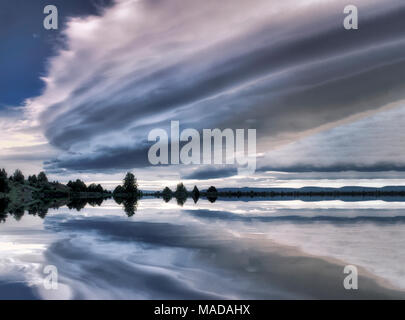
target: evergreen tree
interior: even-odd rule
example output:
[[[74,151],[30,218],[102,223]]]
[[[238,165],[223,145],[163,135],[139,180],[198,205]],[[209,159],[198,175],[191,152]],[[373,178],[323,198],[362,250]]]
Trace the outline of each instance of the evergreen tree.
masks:
[[[9,187],[8,183],[7,174],[5,170],[6,169],[2,169],[1,171],[0,169],[0,193],[8,193],[9,191]]]
[[[218,193],[216,188],[213,186],[212,186],[208,188],[207,193],[207,199],[212,203],[216,201],[218,197]]]
[[[89,185],[88,188],[88,192],[96,192],[96,186],[97,188],[96,184],[93,183]]]
[[[165,202],[169,202],[171,199],[173,195],[173,194],[172,190],[168,187],[166,186],[163,191],[162,194],[162,196]]]
[[[120,185],[119,185],[114,189],[113,194],[117,195],[115,194],[121,194],[125,192],[124,188]]]
[[[213,186],[212,186],[208,188],[207,193],[214,193],[212,194],[216,193],[215,194],[217,193],[217,189]]]
[[[97,184],[97,185],[93,183],[88,186],[88,192],[92,192],[103,193],[104,191],[101,185],[99,184]]]
[[[48,179],[45,173],[43,171],[38,174],[38,179],[37,179],[40,184],[43,184],[48,183]]]
[[[179,195],[182,194],[187,194],[187,190],[183,183],[178,183],[180,184],[177,184],[175,193]]]
[[[172,190],[168,187],[166,186],[163,191],[162,193],[165,197],[165,195],[168,196],[172,196]]]
[[[7,173],[4,168],[0,170],[0,179],[7,179]]]
[[[97,184],[96,188],[96,192],[102,193],[106,192],[105,191],[101,185],[99,184]]]
[[[28,181],[30,184],[31,185],[36,185],[38,182],[36,175],[33,175],[28,177]]]
[[[187,199],[188,193],[186,188],[183,183],[179,183],[176,188],[175,195],[176,199],[178,204],[182,206],[186,201]]]
[[[137,210],[137,203],[138,199],[136,197],[132,197],[124,200],[123,201],[124,210],[128,217],[130,217],[134,215]]]
[[[123,187],[126,193],[137,193],[138,191],[138,185],[137,180],[133,174],[129,172],[128,172],[125,177],[123,183]]]
[[[196,187],[198,186],[194,186],[194,187],[192,191],[192,197],[195,203],[197,203],[200,196],[200,192],[198,188]]]
[[[23,173],[20,171],[22,170],[16,169],[13,175],[13,181],[20,183],[24,183],[24,178],[25,180]]]
[[[75,182],[69,181],[67,185],[71,190],[71,191],[76,192],[87,192],[87,187],[85,183],[79,179],[78,178]]]

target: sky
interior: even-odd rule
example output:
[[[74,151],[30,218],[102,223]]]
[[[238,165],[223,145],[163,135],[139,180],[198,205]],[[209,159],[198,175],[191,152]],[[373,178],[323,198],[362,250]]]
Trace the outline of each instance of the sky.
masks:
[[[0,165],[10,172],[19,167],[26,175],[44,170],[53,178],[64,182],[79,177],[88,182],[99,182],[108,187],[117,185],[126,171],[134,171],[144,189],[153,189],[183,181],[188,185],[229,187],[322,186],[362,185],[367,186],[404,185],[405,171],[404,125],[405,121],[405,37],[405,3],[400,0],[352,0],[359,10],[359,30],[347,30],[343,27],[345,0],[221,0],[132,0],[10,1],[0,0]],[[257,169],[254,174],[240,175],[233,165],[185,165],[151,166],[147,156],[151,145],[147,133],[156,128],[169,129],[171,120],[180,121],[180,129],[257,129]],[[49,3],[59,8],[59,30],[44,30],[42,23],[44,18],[43,9]]]

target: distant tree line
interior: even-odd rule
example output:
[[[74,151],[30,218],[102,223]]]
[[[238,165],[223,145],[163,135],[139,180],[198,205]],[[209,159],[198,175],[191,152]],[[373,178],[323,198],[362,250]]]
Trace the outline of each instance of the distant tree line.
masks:
[[[123,185],[119,185],[114,189],[113,193],[114,197],[138,198],[142,195],[138,187],[138,183],[136,178],[133,173],[129,172],[128,172],[123,180]]]
[[[37,175],[29,175],[26,181],[21,169],[16,169],[13,174],[8,177],[8,175],[5,169],[0,169],[0,193],[9,193],[13,186],[24,185],[32,187],[31,190],[35,193],[45,193],[45,197],[50,195],[50,197],[59,195],[64,197],[70,193],[91,193],[106,194],[111,192],[106,190],[99,184],[92,183],[88,186],[81,180],[70,181],[65,185],[56,181],[50,182],[45,172],[41,172]]]
[[[82,180],[78,179],[75,181],[70,181],[67,183],[67,187],[69,187],[72,192],[81,193],[81,192],[86,193],[108,193],[108,191],[103,189],[103,187],[99,184],[92,183],[88,187]]]
[[[25,210],[30,214],[44,217],[48,209],[64,205],[79,211],[88,204],[95,206],[100,205],[103,201],[111,196],[111,192],[106,190],[99,184],[92,183],[87,186],[85,182],[79,179],[69,182],[65,185],[56,181],[50,182],[45,172],[41,172],[37,175],[29,175],[26,181],[23,173],[17,168],[10,177],[4,169],[0,169],[0,222],[9,212],[17,219],[23,215]],[[305,197],[325,197],[338,198],[344,196],[376,197],[405,197],[405,190],[384,190],[332,191],[328,190],[310,191],[306,190],[298,191],[269,190],[265,191],[245,190],[226,190],[218,191],[216,187],[211,186],[206,190],[200,191],[196,185],[190,192],[182,182],[177,184],[174,190],[166,186],[163,190],[151,193],[145,193],[145,195],[159,197],[168,202],[175,198],[178,205],[183,206],[188,198],[192,198],[195,204],[200,198],[204,198],[213,203],[220,197],[237,198],[245,197],[256,198],[267,198],[282,197],[286,199]],[[115,201],[122,206],[127,216],[133,216],[137,209],[138,201],[144,194],[139,188],[138,181],[133,173],[127,172],[121,184],[117,186],[112,194]],[[24,201],[26,194],[29,201]],[[9,192],[15,196],[8,196]]]
[[[209,187],[206,192],[200,192],[197,186],[194,186],[193,190],[190,192],[187,190],[183,183],[179,183],[176,187],[175,191],[173,191],[167,186],[161,191],[155,192],[153,195],[157,197],[162,197],[165,202],[169,202],[173,198],[175,198],[178,204],[182,206],[186,202],[188,197],[191,197],[196,204],[201,196],[205,196],[210,202],[215,202],[218,197],[218,193],[217,189],[213,186]]]

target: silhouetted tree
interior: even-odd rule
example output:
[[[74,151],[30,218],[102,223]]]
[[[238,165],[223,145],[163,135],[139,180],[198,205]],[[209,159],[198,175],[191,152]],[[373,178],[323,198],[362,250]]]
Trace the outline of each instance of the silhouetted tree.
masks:
[[[130,197],[132,198],[128,198],[123,201],[124,210],[128,217],[130,217],[134,215],[137,210],[138,199],[135,197]]]
[[[162,194],[162,196],[165,202],[169,202],[173,196],[173,194],[172,190],[168,187],[166,186],[163,191]]]
[[[123,203],[124,199],[125,198],[114,196],[113,197],[114,201],[119,205],[121,205]]]
[[[133,174],[129,172],[128,172],[125,177],[123,181],[123,187],[125,192],[128,193],[137,193],[138,191],[138,185],[137,180]]]
[[[92,206],[93,207],[97,206],[101,206],[102,202],[103,204],[104,199],[102,198],[91,198],[93,199],[88,199],[88,204]]]
[[[93,183],[88,186],[88,192],[92,192],[103,193],[104,191],[101,185],[99,184],[97,184],[97,185]]]
[[[39,173],[38,176],[37,181],[38,179],[38,183],[43,184],[48,183],[48,179],[45,173],[43,171]]]
[[[0,222],[5,222],[7,218],[7,212],[9,201],[7,198],[1,198],[0,201]]]
[[[186,202],[188,194],[187,190],[183,183],[179,183],[176,187],[175,196],[178,204],[182,206]]]
[[[208,188],[207,193],[207,199],[212,203],[213,203],[217,200],[218,196],[218,194],[217,189],[213,186],[212,186]]]
[[[197,203],[200,196],[200,192],[198,188],[196,187],[198,186],[194,186],[194,187],[192,191],[192,197],[195,203]]]
[[[124,188],[120,185],[119,185],[114,189],[113,194],[117,195],[115,194],[121,194],[125,192]]]
[[[7,173],[5,169],[4,168],[0,170],[0,178],[7,179]]]
[[[7,178],[7,174],[5,170],[3,169],[1,170],[0,171],[0,193],[8,193],[9,191],[9,187]]]
[[[13,215],[16,221],[20,221],[21,219],[24,215],[24,207],[18,207],[13,210],[12,210],[11,214]]]
[[[85,183],[79,179],[78,178],[75,182],[69,181],[67,185],[73,192],[87,192],[87,187]]]
[[[39,207],[38,212],[38,216],[43,219],[45,218],[48,212],[48,208],[46,207]]]
[[[69,209],[76,209],[77,211],[81,211],[86,205],[87,204],[87,200],[86,199],[74,198],[70,200],[70,201],[67,205]]]
[[[36,185],[38,182],[36,175],[33,175],[28,177],[28,181],[30,185]]]
[[[22,172],[20,171],[22,170],[16,169],[13,175],[13,181],[20,183],[23,183],[24,181],[24,176]]]
[[[28,209],[28,213],[29,215],[33,215],[33,216],[37,215],[38,211],[38,207],[40,207],[36,204],[31,204],[33,205],[30,205]]]
[[[183,195],[185,195],[183,194],[187,195],[187,190],[183,183],[178,183],[180,184],[177,184],[175,193],[177,197],[177,195]]]
[[[178,205],[181,206],[182,206],[186,203],[187,199],[187,197],[177,197],[176,195],[176,200]]]

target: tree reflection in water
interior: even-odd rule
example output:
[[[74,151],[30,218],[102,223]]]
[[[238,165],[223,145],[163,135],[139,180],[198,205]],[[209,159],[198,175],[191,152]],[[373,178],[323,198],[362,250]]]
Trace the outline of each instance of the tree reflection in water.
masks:
[[[27,204],[17,204],[12,202],[7,198],[0,198],[0,223],[5,222],[9,216],[13,216],[18,221],[27,213],[28,215],[37,216],[41,218],[45,218],[49,209],[58,209],[61,207],[66,206],[71,210],[75,210],[79,212],[88,205],[93,206],[91,207],[101,206],[103,202],[110,198],[82,198],[60,199],[43,199]],[[140,197],[122,197],[114,196],[113,198],[116,203],[121,206],[128,217],[134,216],[137,210]],[[172,198],[175,198],[178,205],[182,207],[190,196],[193,200],[196,204],[199,199],[199,194],[193,193],[185,195],[185,193],[177,193],[167,192],[155,197],[159,198],[162,196],[163,201],[167,203],[171,201]],[[210,194],[206,198],[212,203],[217,200],[217,194]]]
[[[123,206],[123,209],[125,213],[126,213],[128,217],[131,217],[136,214],[138,203],[139,198],[137,197],[114,197],[115,202],[118,204]]]

